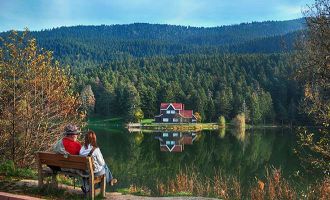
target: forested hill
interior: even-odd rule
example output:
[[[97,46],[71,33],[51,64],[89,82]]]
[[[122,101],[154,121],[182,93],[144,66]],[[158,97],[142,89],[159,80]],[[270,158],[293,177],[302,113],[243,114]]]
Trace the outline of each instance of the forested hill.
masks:
[[[78,26],[70,27],[63,27],[40,31],[31,32],[31,35],[37,39],[39,46],[53,51],[56,58],[67,64],[76,66],[82,65],[83,62],[102,63],[128,56],[139,57],[162,55],[173,55],[195,53],[201,53],[206,54],[219,52],[242,53],[272,53],[276,52],[290,51],[295,38],[300,31],[304,29],[304,19],[295,19],[297,20],[279,21],[273,21],[246,23],[236,25],[206,28],[156,24],[139,23],[123,25]]]
[[[65,39],[63,38],[73,39],[81,41],[98,40],[125,40],[159,40],[183,44],[206,45],[219,45],[240,43],[259,38],[269,37],[279,35],[284,35],[304,28],[303,19],[296,19],[298,20],[281,21],[277,22],[273,21],[262,22],[244,23],[237,25],[226,26],[206,28],[202,27],[179,26],[171,25],[157,24],[137,23],[125,25],[80,26],[56,28],[49,30],[35,32],[36,37],[40,39]]]
[[[286,123],[300,121],[304,116],[298,115],[298,103],[301,97],[301,92],[298,85],[291,79],[294,67],[290,61],[291,51],[296,38],[304,29],[304,19],[287,21],[277,22],[272,21],[264,22],[246,23],[237,25],[207,28],[138,23],[126,25],[113,25],[64,27],[41,31],[31,32],[28,37],[36,37],[39,46],[54,52],[55,59],[59,60],[62,66],[69,65],[75,77],[75,88],[79,93],[90,88],[88,95],[95,96],[95,110],[96,114],[107,116],[111,115],[122,116],[128,121],[137,121],[134,114],[143,112],[145,117],[152,118],[157,112],[160,102],[184,102],[188,108],[200,113],[204,121],[216,121],[221,114],[229,120],[244,110],[249,123]],[[4,36],[9,32],[0,34]]]

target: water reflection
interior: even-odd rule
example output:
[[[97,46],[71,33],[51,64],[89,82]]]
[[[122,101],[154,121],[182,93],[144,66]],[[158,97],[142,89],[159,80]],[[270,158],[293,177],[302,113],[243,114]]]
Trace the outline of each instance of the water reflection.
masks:
[[[220,138],[224,138],[226,133],[226,129],[224,128],[220,128],[219,130],[219,134]]]
[[[155,136],[155,139],[159,140],[160,150],[160,151],[165,152],[183,152],[185,145],[192,145],[197,136],[198,135],[194,132],[162,132],[158,133],[155,133],[159,135]]]
[[[145,185],[151,189],[157,190],[156,186],[157,180],[163,182],[176,178],[176,174],[185,169],[193,169],[202,176],[209,177],[213,177],[215,170],[221,170],[222,174],[238,177],[242,184],[247,184],[255,181],[255,177],[263,177],[266,166],[273,166],[277,168],[281,168],[284,177],[289,178],[298,170],[302,171],[300,164],[296,156],[292,151],[296,144],[295,140],[295,136],[290,130],[284,129],[249,129],[245,130],[239,129],[221,129],[212,131],[192,132],[165,131],[159,132],[146,131],[140,132],[130,133],[126,130],[116,130],[101,126],[96,127],[89,127],[97,133],[99,145],[107,163],[111,168],[114,174],[120,181],[117,187],[128,187],[132,184]]]

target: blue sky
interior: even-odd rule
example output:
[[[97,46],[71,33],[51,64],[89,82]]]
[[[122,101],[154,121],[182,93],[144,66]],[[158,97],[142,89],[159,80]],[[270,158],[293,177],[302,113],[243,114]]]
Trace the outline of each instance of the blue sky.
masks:
[[[38,30],[61,26],[84,25],[115,24],[125,24],[137,22],[155,23],[180,25],[201,26],[207,27],[234,24],[245,22],[273,20],[284,20],[302,17],[301,11],[308,5],[312,4],[314,0],[211,0],[0,0],[0,31],[5,31],[13,29],[20,30],[26,27],[32,30]]]

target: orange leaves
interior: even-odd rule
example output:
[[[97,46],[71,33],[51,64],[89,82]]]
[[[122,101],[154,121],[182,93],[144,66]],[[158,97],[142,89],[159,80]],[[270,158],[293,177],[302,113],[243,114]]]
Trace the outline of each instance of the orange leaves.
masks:
[[[74,123],[81,124],[83,115],[79,113],[80,102],[77,97],[71,91],[70,85],[71,80],[64,69],[60,67],[59,63],[53,61],[52,53],[48,51],[39,51],[37,47],[35,39],[27,40],[25,32],[22,36],[14,32],[10,36],[9,41],[0,47],[1,52],[7,52],[6,57],[1,57],[0,64],[0,75],[0,84],[1,88],[0,99],[0,120],[10,122],[1,127],[9,138],[0,141],[0,146],[11,146],[12,152],[8,151],[0,152],[4,157],[14,159],[14,162],[19,159],[24,159],[20,162],[23,166],[32,164],[28,159],[33,157],[33,153],[37,150],[47,150],[57,139],[61,134],[63,126],[68,123]],[[11,113],[5,115],[2,113]]]

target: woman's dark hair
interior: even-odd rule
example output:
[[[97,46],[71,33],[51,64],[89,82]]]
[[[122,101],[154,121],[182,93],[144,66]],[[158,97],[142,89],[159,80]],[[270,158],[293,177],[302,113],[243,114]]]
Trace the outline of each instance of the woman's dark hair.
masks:
[[[85,136],[85,141],[84,145],[87,150],[89,144],[93,145],[92,146],[96,148],[97,146],[98,148],[97,143],[96,136],[95,132],[90,130],[90,132],[89,130]]]

